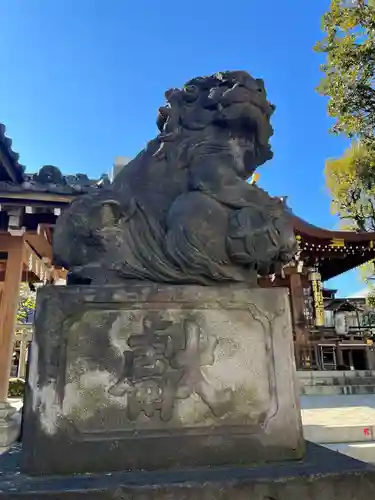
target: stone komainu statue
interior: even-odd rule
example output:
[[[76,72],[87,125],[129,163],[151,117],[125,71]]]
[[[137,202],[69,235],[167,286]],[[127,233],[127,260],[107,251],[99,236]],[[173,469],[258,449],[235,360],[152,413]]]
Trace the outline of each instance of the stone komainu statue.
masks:
[[[219,282],[247,282],[255,285],[257,276],[273,273],[292,259],[297,250],[293,229],[289,224],[284,204],[247,180],[258,166],[273,158],[269,142],[273,130],[269,120],[275,108],[267,100],[263,81],[251,77],[247,72],[233,71],[192,79],[181,89],[172,89],[166,92],[167,105],[159,109],[157,124],[160,132],[135,159],[123,168],[110,187],[78,198],[60,217],[55,228],[54,241],[55,263],[70,270],[68,283],[114,283],[127,279],[186,284],[191,283],[210,285]]]

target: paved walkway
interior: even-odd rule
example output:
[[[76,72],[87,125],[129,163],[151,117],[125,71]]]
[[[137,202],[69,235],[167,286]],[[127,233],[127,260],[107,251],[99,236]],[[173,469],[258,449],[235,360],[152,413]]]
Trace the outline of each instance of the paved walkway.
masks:
[[[302,421],[304,425],[344,426],[357,425],[375,425],[375,395],[339,395],[335,396],[301,396]]]

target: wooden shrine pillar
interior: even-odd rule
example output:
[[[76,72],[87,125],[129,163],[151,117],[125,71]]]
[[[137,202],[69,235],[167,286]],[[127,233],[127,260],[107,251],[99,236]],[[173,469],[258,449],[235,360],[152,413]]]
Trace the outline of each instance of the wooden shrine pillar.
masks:
[[[289,276],[290,297],[292,317],[295,336],[295,351],[297,370],[303,367],[307,353],[308,344],[307,331],[304,313],[304,303],[303,286],[301,276],[301,274],[297,272],[293,272]]]
[[[0,306],[0,402],[6,401],[7,397],[11,364],[13,351],[15,326],[19,300],[19,295],[25,248],[23,236],[9,236],[7,239],[7,251],[8,255],[7,259]]]

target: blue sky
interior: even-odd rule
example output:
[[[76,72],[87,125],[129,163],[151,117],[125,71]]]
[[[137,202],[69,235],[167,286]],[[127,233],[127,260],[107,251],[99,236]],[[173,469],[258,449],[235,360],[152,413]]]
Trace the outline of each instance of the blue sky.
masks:
[[[320,77],[319,66],[323,59],[311,49],[321,35],[320,27],[321,17],[330,0],[235,0],[218,2],[191,0],[187,2],[142,0],[0,0],[0,58],[2,62],[0,84],[0,121],[6,124],[8,133],[28,170],[35,171],[43,164],[55,164],[65,173],[83,172],[93,177],[109,171],[114,157],[119,155],[134,156],[156,132],[155,120],[158,107],[163,103],[166,88],[179,86],[192,77],[230,69],[243,69],[258,77],[264,78],[270,99],[277,107],[273,120],[275,135],[273,139],[274,159],[261,168],[260,184],[274,195],[288,195],[290,205],[296,214],[315,224],[331,228],[337,227],[337,221],[330,213],[330,200],[324,184],[323,167],[327,158],[341,155],[347,142],[328,133],[331,122],[327,115],[325,99],[314,91]],[[352,272],[336,279],[329,285],[338,287],[342,295],[364,288],[356,274]]]

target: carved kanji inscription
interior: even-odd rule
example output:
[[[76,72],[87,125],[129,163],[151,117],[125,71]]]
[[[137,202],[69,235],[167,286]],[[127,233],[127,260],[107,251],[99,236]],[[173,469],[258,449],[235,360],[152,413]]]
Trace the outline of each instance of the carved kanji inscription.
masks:
[[[123,371],[117,382],[109,390],[110,394],[117,397],[127,397],[127,408],[129,420],[136,420],[142,412],[149,417],[158,417],[163,421],[168,421],[172,418],[175,399],[186,399],[196,393],[206,404],[217,418],[226,413],[231,400],[231,392],[227,390],[219,390],[210,383],[202,372],[202,367],[213,365],[214,361],[214,353],[217,341],[214,337],[202,338],[200,327],[196,321],[190,317],[182,319],[178,322],[166,321],[157,313],[150,312],[142,319],[142,332],[129,335],[127,342],[128,349],[123,352]]]

